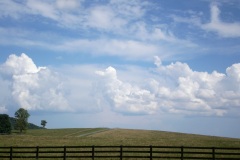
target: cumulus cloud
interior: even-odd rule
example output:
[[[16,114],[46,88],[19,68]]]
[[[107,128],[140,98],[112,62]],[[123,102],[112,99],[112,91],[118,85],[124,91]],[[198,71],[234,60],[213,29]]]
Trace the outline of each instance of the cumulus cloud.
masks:
[[[226,74],[215,72],[210,73],[193,71],[187,64],[179,62],[169,64],[165,66],[161,64],[161,59],[155,56],[157,68],[156,68],[155,72],[145,85],[141,85],[137,83],[131,83],[122,81],[118,78],[116,69],[109,67],[104,71],[95,72],[102,77],[101,84],[104,84],[102,90],[105,100],[108,101],[115,111],[122,113],[133,113],[152,114],[158,112],[164,112],[188,115],[200,115],[211,116],[209,115],[223,116],[229,114],[240,114],[232,112],[240,107],[240,93],[239,82],[240,64],[235,64],[226,69]]]
[[[11,92],[10,87],[11,89],[11,82],[5,79],[8,77],[3,77],[0,73],[0,89],[1,87],[0,92],[0,106],[1,110],[0,108],[1,112],[0,113],[5,112],[7,112],[9,110],[8,106],[9,104],[9,100],[11,103],[12,99],[10,98],[11,96]],[[0,72],[1,74],[1,70]]]
[[[27,109],[30,111],[57,112],[88,112],[92,113],[101,111],[103,109],[97,104],[98,100],[94,98],[94,94],[92,86],[93,84],[92,79],[95,79],[95,75],[94,71],[98,68],[96,67],[87,65],[75,66],[65,66],[58,68],[40,67],[36,65],[32,59],[23,53],[19,56],[14,54],[10,55],[6,61],[6,62],[0,65],[0,111],[10,113],[15,112],[17,108],[21,107]]]
[[[20,56],[10,55],[6,62],[0,66],[0,71],[1,75],[7,82],[12,85],[9,85],[12,99],[17,103],[19,107],[22,107],[26,109],[33,110],[42,110],[63,111],[67,111],[72,110],[68,103],[62,91],[61,85],[62,83],[58,77],[57,73],[52,72],[52,71],[45,67],[37,67],[34,63],[31,58],[30,58],[25,54],[21,54]]]
[[[113,110],[119,112],[129,114],[151,114],[155,112],[157,108],[157,102],[156,104],[154,95],[150,93],[150,91],[141,88],[137,86],[132,85],[128,83],[125,83],[121,81],[117,78],[117,74],[115,69],[113,67],[109,67],[104,71],[97,71],[96,73],[101,76],[102,76],[104,80],[99,83],[102,84],[102,89],[104,97],[108,99]]]
[[[140,67],[127,67],[123,70],[119,69],[118,70],[111,66],[102,71],[97,71],[98,66],[89,65],[71,66],[66,66],[56,69],[58,72],[52,70],[47,67],[39,67],[24,53],[19,56],[15,55],[10,55],[6,62],[0,65],[0,112],[5,113],[10,112],[18,107],[22,107],[32,111],[75,112],[100,112],[110,107],[112,111],[119,113],[131,115],[137,115],[161,113],[168,113],[188,115],[220,116],[233,115],[239,115],[240,97],[240,64],[234,64],[226,69],[226,73],[221,73],[214,71],[211,73],[194,71],[185,63],[177,62],[167,65],[163,65],[160,58],[156,56],[155,61],[156,68],[152,68],[147,71]]]
[[[19,75],[27,73],[36,73],[42,69],[46,69],[44,68],[38,68],[30,58],[25,54],[23,54],[19,57],[13,54],[11,55],[10,55],[8,59],[2,66],[1,70],[7,74],[12,75]]]

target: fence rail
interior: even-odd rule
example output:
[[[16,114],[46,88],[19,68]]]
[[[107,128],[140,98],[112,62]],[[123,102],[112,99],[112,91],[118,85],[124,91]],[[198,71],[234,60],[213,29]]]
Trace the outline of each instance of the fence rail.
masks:
[[[240,148],[204,147],[196,147],[174,146],[44,146],[37,146],[35,147],[0,147],[0,159],[3,160],[7,159],[11,160],[26,159],[57,159],[61,160],[80,159],[93,159],[91,160],[100,159],[116,159],[120,160],[127,159],[147,159],[151,160],[158,159],[167,159],[190,160],[202,159],[211,160],[240,160]]]

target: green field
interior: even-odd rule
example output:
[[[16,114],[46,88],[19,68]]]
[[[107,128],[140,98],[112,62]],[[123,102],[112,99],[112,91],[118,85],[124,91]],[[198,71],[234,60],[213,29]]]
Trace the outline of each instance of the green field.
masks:
[[[28,130],[25,134],[19,135],[21,134],[14,133],[10,135],[0,135],[0,146],[65,146],[78,146],[101,145],[101,146],[108,145],[145,145],[168,146],[188,146],[225,147],[240,147],[240,139],[218,137],[198,135],[188,134],[170,132],[147,130],[141,130],[119,129],[97,128],[74,128],[70,129],[46,129]]]

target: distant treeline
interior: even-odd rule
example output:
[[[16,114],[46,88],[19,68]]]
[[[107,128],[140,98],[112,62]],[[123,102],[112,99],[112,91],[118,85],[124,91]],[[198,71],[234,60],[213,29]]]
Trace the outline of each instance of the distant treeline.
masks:
[[[43,127],[38,126],[32,123],[28,123],[28,129],[43,129]],[[10,117],[9,117],[12,129],[14,129],[14,127],[16,124],[16,118]]]

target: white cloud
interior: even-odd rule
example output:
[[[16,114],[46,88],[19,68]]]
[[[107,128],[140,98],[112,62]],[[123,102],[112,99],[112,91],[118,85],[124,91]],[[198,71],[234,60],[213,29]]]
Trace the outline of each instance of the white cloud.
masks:
[[[224,22],[220,19],[220,10],[216,4],[212,4],[211,7],[211,19],[210,23],[204,24],[202,24],[202,28],[208,31],[210,31],[217,32],[219,36],[226,37],[240,37],[240,31],[239,33],[240,27],[240,22],[234,22],[230,23]]]
[[[140,67],[126,66],[117,71],[114,67],[108,67],[107,70],[94,72],[100,67],[94,65],[64,66],[53,70],[46,67],[37,67],[31,58],[24,54],[19,56],[10,55],[6,62],[0,66],[0,85],[1,89],[0,94],[0,101],[1,111],[9,112],[19,106],[30,110],[41,111],[88,112],[100,112],[106,110],[106,108],[111,107],[112,111],[130,115],[139,114],[171,113],[189,115],[203,115],[207,116],[214,115],[219,116],[232,115],[239,115],[240,97],[240,89],[239,85],[240,79],[240,64],[234,64],[226,69],[226,73],[219,73],[215,71],[211,73],[193,71],[187,64],[179,62],[163,65],[159,57],[155,57],[156,69],[144,70]]]
[[[162,61],[161,60],[158,56],[154,56],[154,64],[158,67],[160,67],[162,65]]]
[[[239,33],[240,27],[240,22],[224,22],[221,18],[221,14],[220,16],[221,11],[217,3],[212,3],[210,6],[210,12],[211,16],[210,18],[210,22],[206,23],[204,23],[202,22],[203,16],[202,14],[193,12],[192,14],[190,11],[190,16],[186,18],[187,17],[183,17],[176,15],[171,15],[171,16],[175,22],[179,23],[188,23],[191,25],[197,26],[204,30],[209,32],[213,32],[217,33],[220,37],[229,38],[235,38],[240,37],[240,31]]]
[[[98,75],[102,76],[104,80],[100,82],[99,81],[99,85],[103,85],[101,89],[102,89],[103,95],[107,98],[110,103],[110,105],[113,109],[115,111],[128,114],[150,114],[155,113],[157,108],[157,104],[154,100],[155,96],[148,91],[149,90],[142,89],[137,86],[134,86],[128,83],[125,83],[121,81],[117,78],[117,74],[115,69],[113,67],[109,67],[104,71],[100,71],[96,72]]]
[[[141,59],[148,60],[155,55],[159,55],[163,58],[170,58],[175,55],[183,53],[186,48],[189,49],[199,47],[190,41],[177,38],[171,31],[159,24],[151,23],[151,26],[149,23],[146,16],[150,8],[153,7],[151,3],[147,1],[141,1],[137,0],[131,1],[124,0],[114,1],[107,1],[103,3],[91,2],[87,5],[88,2],[80,1],[73,1],[69,2],[65,0],[49,1],[36,1],[28,0],[20,3],[13,1],[3,3],[4,10],[9,11],[8,15],[11,19],[15,14],[20,18],[27,17],[24,23],[28,23],[30,18],[35,21],[44,29],[46,25],[50,24],[58,28],[57,30],[45,29],[39,32],[29,26],[19,28],[9,27],[8,28],[0,27],[0,34],[1,38],[0,43],[3,45],[13,45],[23,47],[35,47],[55,51],[64,51],[78,53],[85,53],[99,56],[106,55],[120,56],[121,58],[132,59]],[[76,36],[72,37],[67,36],[69,32],[78,34],[80,33],[84,35],[80,37]],[[61,29],[66,29],[67,34],[60,34],[56,31],[60,28]],[[18,6],[12,8],[10,6]]]
[[[179,23],[186,23],[199,27],[204,30],[208,32],[213,32],[217,33],[220,37],[229,38],[236,38],[240,37],[240,32],[239,34],[240,26],[240,22],[236,21],[237,22],[224,22],[220,15],[221,11],[219,8],[218,3],[212,3],[210,6],[210,12],[211,16],[210,18],[210,22],[206,23],[204,23],[202,22],[203,16],[202,12],[198,13],[199,12],[189,12],[189,17],[183,17],[176,15],[171,15],[171,16],[175,22]],[[231,17],[227,17],[227,19],[231,19]]]
[[[59,12],[56,10],[55,6],[50,3],[47,3],[43,1],[35,0],[28,0],[26,4],[29,9],[30,9],[32,14],[40,15],[44,17],[51,18],[49,19],[58,20],[59,18],[59,14],[58,16]]]
[[[166,59],[172,58],[175,55],[183,53],[185,46],[189,49],[199,48],[190,42],[178,39],[173,37],[169,37],[169,41],[164,39],[158,42],[155,42],[154,37],[150,38],[152,33],[149,30],[149,39],[145,40],[141,40],[141,38],[135,38],[131,39],[125,38],[121,39],[108,37],[103,37],[91,39],[85,38],[71,38],[58,35],[52,32],[37,32],[29,30],[29,31],[19,29],[11,28],[0,28],[0,35],[3,37],[0,40],[1,45],[12,45],[22,47],[32,47],[46,49],[52,52],[59,52],[79,54],[83,53],[98,56],[106,55],[115,56],[125,59],[132,60],[145,60],[150,61],[155,54]],[[130,31],[129,35],[133,34]],[[37,37],[37,39],[34,38]]]
[[[13,54],[8,57],[5,63],[0,65],[0,106],[5,106],[0,108],[2,112],[7,112],[11,113],[16,111],[18,107],[22,107],[31,111],[56,112],[98,112],[103,109],[97,104],[97,98],[96,101],[93,97],[94,93],[92,87],[93,83],[92,81],[96,76],[94,72],[97,70],[97,67],[87,65],[75,66],[65,66],[58,68],[38,67],[31,58],[29,58],[26,54],[22,54],[19,56]]]
[[[137,19],[143,16],[145,16],[144,15],[146,11],[145,7],[149,5],[150,5],[147,1],[131,0],[133,1],[121,0],[110,0],[110,5],[113,6],[114,10],[124,17],[130,19]]]
[[[2,66],[2,72],[6,72],[8,74],[15,75],[19,75],[27,73],[37,73],[41,68],[37,68],[37,67],[31,59],[25,54],[23,54],[19,57],[13,54],[11,55],[10,55],[8,59]]]
[[[228,68],[226,74],[220,73],[215,71],[211,73],[194,71],[186,64],[178,62],[165,66],[161,65],[161,60],[156,57],[157,68],[154,74],[150,74],[150,80],[146,80],[145,75],[142,75],[142,80],[147,84],[143,85],[137,82],[139,81],[126,82],[119,80],[116,69],[110,67],[103,71],[99,71],[96,73],[102,77],[101,84],[104,84],[102,90],[104,95],[103,99],[109,102],[110,106],[112,106],[115,111],[123,113],[135,113],[150,114],[158,112],[164,112],[188,115],[200,115],[211,116],[209,115],[223,116],[229,114],[240,114],[239,112],[235,113],[234,112],[240,105],[240,91],[239,82],[240,64],[235,64]]]
[[[35,15],[46,18],[46,19],[51,20],[55,22],[60,26],[63,26],[69,28],[74,28],[82,22],[82,20],[81,16],[84,16],[84,11],[82,12],[80,8],[81,8],[81,1],[71,0],[72,1],[64,0],[48,1],[32,0],[28,0],[20,2],[16,2],[12,0],[4,0],[0,2],[0,7],[2,12],[0,13],[0,17],[9,17],[17,19],[24,18],[27,16],[31,16]]]
[[[144,22],[141,21],[136,23],[130,27],[131,32],[135,34],[137,38],[138,38],[144,41],[160,41],[160,40],[168,42],[180,42],[181,40],[175,37],[172,32],[163,27],[162,28],[156,25],[156,26],[154,25],[150,26]]]
[[[103,30],[109,29],[113,32],[119,32],[123,26],[124,27],[132,21],[144,15],[144,11],[143,7],[148,3],[136,0],[130,2],[125,0],[117,1],[111,1],[107,2],[103,5],[90,5],[87,7],[84,5],[82,5],[83,1],[71,0],[72,1],[64,0],[48,1],[32,0],[28,0],[21,3],[18,3],[10,0],[1,2],[2,4],[2,16],[7,16],[19,18],[28,15],[37,15],[55,21],[59,25],[68,28],[83,28],[87,26],[99,30],[105,29]]]
[[[10,99],[11,95],[11,89],[10,91],[11,86],[11,82],[7,80],[8,78],[8,77],[1,75],[1,69],[0,71],[0,89],[1,87],[0,92],[0,107],[2,108],[1,110],[5,112],[6,111],[8,111],[10,106],[12,105],[12,101],[13,101],[11,97]]]
[[[124,57],[125,59],[144,58],[148,59],[154,55],[158,54],[161,49],[158,46],[139,41],[129,40],[108,39],[99,39],[93,40],[81,39],[79,40],[71,40],[66,42],[59,45],[55,45],[53,49],[56,50],[63,51],[63,50],[67,51],[76,52],[87,52],[93,55],[107,55]]]
[[[56,0],[56,4],[58,8],[66,10],[70,10],[75,9],[79,7],[80,7],[80,3],[78,3],[82,1],[76,0]]]
[[[101,29],[110,31],[115,32],[119,30],[125,25],[126,25],[127,21],[117,16],[113,9],[112,8],[105,6],[98,6],[91,9],[87,19],[87,25],[94,28],[98,29],[102,30]]]
[[[31,58],[30,58],[25,54],[20,54],[22,56],[10,55],[6,62],[0,66],[0,72],[3,77],[6,77],[6,81],[11,82],[11,91],[12,97],[16,102],[19,106],[31,110],[41,110],[64,111],[70,111],[72,110],[64,96],[64,92],[62,91],[61,84],[62,83],[58,77],[57,73],[52,72],[48,68],[44,67],[37,67],[34,63]]]

